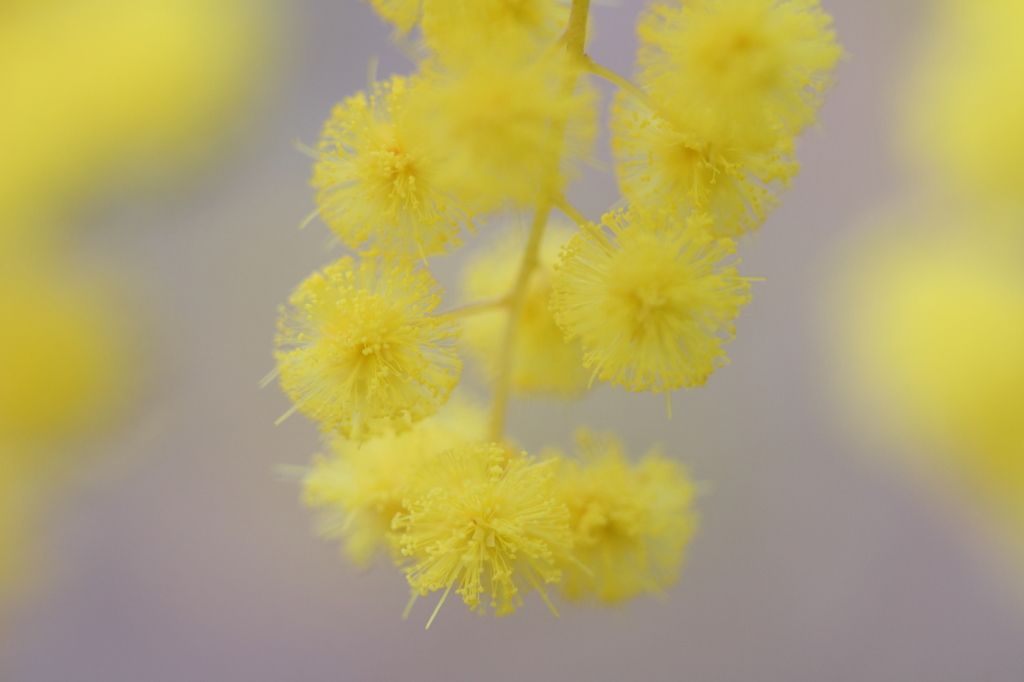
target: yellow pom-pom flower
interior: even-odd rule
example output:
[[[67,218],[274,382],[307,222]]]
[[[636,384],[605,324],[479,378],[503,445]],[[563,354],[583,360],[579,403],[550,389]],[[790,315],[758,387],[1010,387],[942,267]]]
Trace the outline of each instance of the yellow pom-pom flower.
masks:
[[[991,0],[972,2],[961,1],[940,3],[939,20],[920,56],[915,78],[903,89],[906,110],[904,133],[911,149],[929,171],[938,171],[949,189],[974,195],[985,201],[996,199],[1019,206],[1024,205],[1024,52],[1024,4],[1016,0]]]
[[[760,138],[767,127],[794,136],[815,119],[823,89],[830,83],[831,73],[842,54],[831,26],[831,17],[821,10],[818,0],[674,0],[654,4],[641,18],[637,28],[641,44],[638,56],[641,83],[667,102],[670,108],[685,113],[701,134],[727,127],[731,136]]]
[[[395,529],[401,532],[402,553],[411,563],[406,569],[408,580],[414,591],[422,595],[438,590],[445,590],[435,614],[454,585],[470,609],[482,612],[487,608],[481,597],[490,592],[490,605],[498,616],[512,613],[522,602],[521,594],[533,587],[547,600],[543,584],[559,581],[562,575],[557,563],[572,549],[567,507],[552,497],[553,474],[557,459],[536,463],[524,453],[517,455],[494,443],[450,450],[429,458],[416,472],[412,480],[413,489],[425,492],[412,495],[406,505],[409,513],[395,518]]]
[[[289,414],[297,409],[329,429],[360,440],[375,430],[414,422],[435,412],[458,381],[461,364],[453,349],[455,330],[450,318],[430,315],[441,300],[434,281],[427,271],[415,269],[411,264],[369,260],[358,262],[347,256],[309,277],[293,294],[278,323],[276,358],[282,387],[296,404]]]
[[[316,188],[319,214],[345,244],[354,249],[367,244],[386,254],[427,256],[457,246],[460,225],[472,226],[469,215],[463,206],[437,185],[437,150],[432,147],[423,121],[407,109],[410,91],[424,86],[420,80],[394,76],[388,81],[375,83],[371,93],[358,93],[336,106],[324,129],[318,150],[320,154],[311,183]]]
[[[633,209],[606,214],[600,227],[592,225],[571,240],[563,251],[553,279],[552,306],[556,320],[568,338],[581,338],[585,352],[584,363],[599,378],[635,391],[663,391],[703,385],[714,369],[728,361],[721,345],[734,336],[733,320],[750,298],[750,281],[739,276],[734,266],[721,266],[720,261],[735,252],[735,243],[727,238],[713,239],[707,231],[707,220],[691,219],[681,226],[676,218]]]
[[[403,511],[402,502],[409,494],[410,478],[415,469],[429,456],[483,439],[486,431],[486,415],[482,409],[468,402],[446,405],[436,416],[425,419],[406,431],[395,434],[383,434],[362,444],[334,435],[328,443],[329,454],[315,457],[312,468],[303,480],[303,500],[308,505],[326,510],[320,528],[326,537],[342,539],[346,553],[357,566],[368,566],[380,548],[387,548],[398,559],[398,536],[392,529],[392,519]]]
[[[1024,303],[1024,246],[1015,238],[999,235],[994,225],[983,225],[990,234],[979,240],[973,220],[963,228],[951,229],[937,221],[924,230],[887,230],[868,242],[849,262],[844,287],[836,305],[841,316],[836,336],[845,352],[841,366],[858,402],[874,422],[939,451],[966,453],[969,470],[991,469],[984,477],[993,481],[1015,480],[1024,488],[1024,476],[1009,477],[1009,472],[1024,464]]]
[[[242,0],[63,0],[56,2],[26,2],[10,16],[0,19],[0,150],[0,215],[36,216],[41,209],[60,208],[65,201],[92,190],[115,170],[130,170],[132,181],[144,175],[149,163],[191,157],[236,114],[236,106],[264,73],[267,27],[255,3]]]
[[[692,509],[694,485],[682,469],[655,448],[634,465],[625,458],[621,441],[611,434],[596,435],[583,429],[577,436],[581,461],[564,460],[556,480],[555,497],[567,505],[574,541],[573,560],[564,564],[565,577],[561,585],[562,594],[573,600],[597,599],[608,604],[614,604],[644,593],[660,593],[676,580],[688,545],[697,527],[696,515]]]
[[[559,192],[572,172],[573,162],[587,155],[596,130],[596,97],[593,89],[582,80],[571,94],[563,91],[563,83],[571,67],[561,54],[543,56],[527,61],[498,44],[479,54],[470,64],[450,69],[435,62],[426,67],[432,87],[423,88],[418,110],[433,133],[435,147],[441,151],[438,182],[485,212],[508,205],[533,205],[544,192]],[[552,132],[564,128],[563,137]],[[553,186],[541,187],[546,181]]]
[[[714,231],[719,235],[736,236],[757,227],[777,202],[776,193],[787,186],[800,167],[789,155],[788,138],[774,137],[775,143],[749,145],[747,140],[730,136],[727,130],[717,130],[703,135],[685,121],[685,112],[674,112],[665,107],[652,111],[656,99],[652,97],[648,103],[639,102],[631,93],[620,92],[614,102],[610,124],[612,132],[611,145],[617,161],[616,170],[623,194],[632,204],[658,209],[674,209],[685,215],[694,212],[710,214]]]
[[[469,3],[464,0],[423,0],[423,13],[421,25],[425,42],[442,61],[455,62],[473,60],[496,45],[526,54],[537,51],[554,40],[566,27],[569,14],[569,3],[564,0],[478,0]]]
[[[55,445],[60,442],[79,438],[109,424],[125,405],[130,392],[134,358],[127,340],[126,325],[107,300],[102,288],[79,277],[74,280],[21,271],[0,275],[0,443],[15,443],[29,447]]]
[[[534,269],[528,282],[514,346],[510,360],[511,366],[510,379],[513,390],[525,394],[537,393],[571,396],[585,390],[589,374],[582,363],[582,350],[579,341],[566,342],[550,311],[551,279],[560,248],[570,239],[574,231],[561,226],[548,226],[538,256],[538,266]],[[525,244],[520,232],[507,235],[494,249],[480,253],[467,265],[463,278],[463,293],[467,301],[483,301],[497,299],[511,291],[519,269]],[[468,315],[463,322],[463,341],[482,363],[489,378],[497,376],[500,351],[506,332],[509,315],[508,308],[497,308]]]

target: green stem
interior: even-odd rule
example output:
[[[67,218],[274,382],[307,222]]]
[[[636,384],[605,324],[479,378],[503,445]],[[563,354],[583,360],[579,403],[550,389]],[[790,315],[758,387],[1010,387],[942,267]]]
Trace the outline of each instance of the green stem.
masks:
[[[544,190],[535,213],[523,258],[514,286],[508,297],[509,317],[499,354],[498,370],[492,407],[489,433],[491,441],[499,443],[503,440],[506,415],[511,389],[512,363],[519,323],[530,278],[537,265],[541,243],[550,212],[555,202],[551,189],[555,187],[560,163],[560,153],[545,172],[543,185]],[[567,53],[578,64],[583,64],[590,0],[572,0],[570,15],[564,38]],[[562,84],[562,96],[572,96],[579,73],[574,69],[566,77]],[[565,121],[552,124],[549,134],[560,144],[564,137],[566,125]]]

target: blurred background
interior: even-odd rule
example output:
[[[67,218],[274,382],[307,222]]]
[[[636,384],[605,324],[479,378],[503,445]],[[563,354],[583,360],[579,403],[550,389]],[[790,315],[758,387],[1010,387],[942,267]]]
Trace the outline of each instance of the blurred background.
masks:
[[[290,405],[278,388],[257,386],[270,369],[277,307],[306,275],[340,255],[320,222],[297,229],[313,208],[309,161],[292,142],[314,143],[333,103],[364,87],[370,58],[379,58],[378,74],[411,72],[415,66],[388,40],[391,30],[361,0],[0,0],[0,609],[0,680],[7,682],[91,681],[116,682],[339,680],[751,680],[797,682],[1024,680],[1023,552],[1024,298],[1019,254],[1024,176],[1024,54],[995,40],[1023,26],[1019,0],[822,0],[848,53],[816,128],[798,142],[803,171],[759,233],[741,245],[742,274],[761,277],[729,350],[731,361],[704,388],[675,394],[671,421],[660,398],[598,385],[581,403],[514,402],[508,430],[532,452],[549,443],[568,447],[578,424],[617,431],[637,455],[658,441],[709,489],[699,502],[702,523],[680,582],[667,594],[606,611],[566,605],[555,619],[535,594],[514,617],[481,619],[453,602],[424,633],[425,612],[400,620],[408,595],[403,575],[386,562],[360,573],[341,557],[336,544],[317,539],[290,468],[305,466],[320,446],[316,426],[297,416],[273,426]],[[630,73],[639,0],[595,4],[591,55],[620,73]],[[618,193],[611,171],[592,168],[569,197],[594,220]],[[432,271],[454,292],[461,262],[488,241],[486,233],[453,257],[431,259]],[[980,79],[988,90],[975,111],[957,109]],[[483,395],[480,381],[467,371],[464,384]]]

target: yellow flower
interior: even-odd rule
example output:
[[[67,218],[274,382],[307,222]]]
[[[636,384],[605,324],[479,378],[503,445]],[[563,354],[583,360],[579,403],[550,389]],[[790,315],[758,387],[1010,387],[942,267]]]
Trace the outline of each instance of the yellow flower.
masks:
[[[581,81],[572,94],[563,93],[563,82],[570,68],[562,55],[548,55],[525,61],[499,44],[479,54],[478,58],[460,68],[446,68],[435,62],[426,66],[432,87],[423,88],[418,110],[433,133],[435,147],[440,150],[438,184],[450,188],[457,196],[487,212],[508,205],[533,205],[544,191],[559,191],[572,173],[572,162],[587,155],[596,129],[595,91]],[[552,131],[565,126],[564,140]],[[541,187],[547,177],[555,186]]]
[[[398,536],[392,530],[391,523],[394,517],[403,512],[402,501],[409,493],[410,476],[416,467],[429,456],[484,439],[487,416],[481,408],[468,403],[447,404],[436,416],[425,419],[403,433],[381,435],[362,444],[338,436],[331,437],[328,444],[329,454],[317,456],[303,482],[303,500],[308,506],[325,508],[321,532],[327,537],[343,539],[346,554],[359,566],[368,566],[379,548],[389,548],[398,559]]]
[[[566,396],[577,394],[585,389],[589,374],[582,364],[582,350],[578,341],[567,343],[550,310],[551,278],[559,250],[573,234],[571,228],[548,226],[538,257],[538,266],[533,272],[527,287],[515,345],[510,361],[512,366],[510,379],[514,390],[521,393],[550,393]],[[482,301],[499,298],[511,291],[520,266],[525,243],[519,231],[506,236],[493,250],[482,252],[469,263],[464,273],[463,295],[468,301]],[[497,375],[500,350],[505,335],[509,312],[504,307],[468,315],[463,322],[463,340],[481,361],[488,376],[492,378]]]
[[[845,351],[842,367],[859,403],[869,410],[873,421],[938,451],[965,453],[969,469],[986,471],[984,478],[993,482],[1012,481],[1024,489],[1024,324],[1024,247],[1017,238],[1003,236],[990,224],[984,240],[977,235],[978,218],[956,229],[935,221],[922,230],[884,230],[850,258],[837,309],[841,316],[837,333]]]
[[[476,0],[469,2],[462,0],[423,0],[423,14],[421,26],[426,44],[435,51],[442,60],[448,62],[463,62],[479,58],[481,54],[493,49],[497,45],[525,54],[538,52],[542,47],[551,43],[566,28],[569,14],[569,2],[562,0]]]
[[[512,613],[522,602],[521,593],[534,587],[547,600],[542,583],[557,582],[562,574],[556,563],[572,548],[566,507],[552,498],[552,478],[557,459],[536,463],[524,453],[516,455],[493,443],[450,450],[431,457],[418,468],[413,479],[413,489],[424,492],[411,496],[407,503],[408,514],[395,518],[394,529],[401,531],[401,550],[411,563],[406,569],[409,583],[418,594],[445,589],[438,610],[453,585],[471,610],[485,611],[481,596],[490,591],[490,604],[498,616]]]
[[[461,365],[453,349],[455,330],[449,318],[429,315],[441,301],[434,281],[427,271],[414,269],[411,264],[366,260],[358,263],[346,256],[309,277],[292,295],[289,308],[282,307],[278,328],[276,357],[283,389],[296,404],[289,414],[298,409],[327,428],[356,439],[366,438],[373,430],[415,422],[435,412],[457,382]]]
[[[0,150],[0,214],[36,217],[41,210],[55,210],[108,180],[113,170],[122,171],[121,181],[140,178],[151,161],[187,160],[204,149],[205,141],[235,115],[235,105],[252,90],[264,67],[266,24],[251,1],[235,0],[63,0],[28,3],[0,21]]]
[[[556,498],[568,506],[574,541],[574,561],[564,562],[565,577],[561,585],[562,592],[573,601],[594,598],[609,604],[620,602],[645,592],[660,593],[675,581],[684,558],[684,551],[696,530],[697,520],[692,508],[695,487],[682,469],[656,449],[649,452],[635,466],[625,458],[622,443],[612,434],[595,435],[585,429],[576,434],[582,462],[565,461],[556,480]]]
[[[564,249],[553,279],[552,307],[556,320],[568,338],[581,338],[585,352],[584,363],[599,378],[635,391],[663,391],[703,385],[715,368],[728,362],[721,345],[734,336],[733,320],[750,298],[750,281],[738,276],[735,266],[719,266],[721,260],[735,252],[735,243],[728,238],[713,239],[707,231],[707,220],[690,219],[684,226],[675,218],[632,209],[607,213],[602,224],[612,235],[593,225],[574,237]]]
[[[746,140],[729,135],[727,131],[717,130],[703,136],[685,122],[685,112],[679,113],[662,108],[654,112],[630,94],[620,92],[614,102],[610,124],[612,132],[611,144],[617,160],[616,169],[624,196],[635,205],[680,211],[684,216],[694,212],[709,214],[713,219],[713,231],[722,236],[736,236],[757,227],[777,202],[775,194],[789,183],[800,167],[792,160],[786,139],[774,137],[776,144],[747,145]]]
[[[393,76],[388,82],[377,82],[369,96],[361,92],[337,105],[325,126],[319,148],[320,155],[311,183],[316,189],[320,216],[350,248],[357,249],[366,242],[385,254],[424,256],[442,252],[459,244],[459,224],[471,226],[467,210],[437,185],[437,153],[431,146],[422,121],[408,111],[409,92],[424,85],[419,81]]]
[[[638,27],[641,46],[638,56],[641,83],[665,101],[671,110],[681,112],[703,137],[715,129],[727,128],[730,138],[762,138],[765,128],[793,136],[814,121],[824,88],[830,84],[831,73],[842,54],[831,28],[831,17],[822,11],[817,0],[689,0],[685,2],[671,1],[655,4],[641,17]]]
[[[946,2],[923,52],[913,79],[904,90],[906,112],[903,131],[911,149],[925,169],[937,171],[950,190],[960,192],[967,190],[986,202],[994,198],[1024,206],[1024,61],[1024,4],[1016,0],[987,0],[983,2]]]
[[[0,443],[15,443],[27,446],[47,446],[82,437],[109,424],[125,405],[130,392],[134,358],[127,341],[125,326],[99,285],[81,277],[63,280],[56,274],[47,275],[36,269],[22,268],[0,276]]]

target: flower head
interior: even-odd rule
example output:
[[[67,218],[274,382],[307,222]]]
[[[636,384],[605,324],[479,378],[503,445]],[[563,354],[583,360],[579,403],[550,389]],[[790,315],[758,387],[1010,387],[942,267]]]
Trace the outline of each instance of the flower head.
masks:
[[[343,539],[346,552],[356,565],[367,566],[380,548],[390,548],[397,559],[399,536],[393,532],[391,524],[394,517],[403,512],[402,501],[409,494],[411,473],[428,457],[443,451],[465,446],[484,437],[486,418],[480,407],[467,403],[447,404],[437,415],[423,420],[401,433],[383,434],[362,444],[339,436],[332,436],[328,443],[329,453],[315,457],[312,468],[303,480],[303,500],[307,505],[325,509],[321,530],[326,537]]]
[[[395,518],[395,528],[401,532],[402,553],[412,563],[406,568],[409,584],[419,594],[445,589],[445,597],[453,585],[471,610],[485,611],[481,595],[490,592],[490,604],[498,616],[512,613],[522,602],[521,593],[535,587],[544,596],[542,584],[558,581],[562,574],[556,563],[571,547],[567,508],[552,498],[552,479],[557,460],[536,463],[524,453],[517,455],[495,443],[458,448],[432,456],[415,473],[412,484],[419,493],[411,495],[405,505],[410,513]]]
[[[368,260],[357,263],[347,256],[309,277],[295,292],[279,317],[276,356],[282,387],[300,411],[345,436],[361,439],[383,426],[401,426],[433,414],[457,382],[461,366],[453,348],[455,329],[448,318],[429,315],[440,302],[435,283],[427,271],[414,269],[408,262],[393,263]]]
[[[832,70],[842,55],[831,26],[831,17],[822,11],[817,0],[672,0],[652,5],[637,25],[642,47],[638,55],[641,83],[666,100],[671,110],[685,111],[701,133],[725,126],[733,137],[761,137],[765,128],[793,136],[814,121],[824,88],[829,84]]]
[[[311,183],[316,188],[319,214],[345,244],[354,249],[366,243],[387,254],[424,256],[441,252],[460,243],[458,237],[460,223],[472,227],[467,209],[437,186],[438,167],[436,153],[420,120],[408,110],[409,91],[424,87],[420,81],[394,76],[388,81],[375,83],[370,95],[360,92],[337,105],[325,126],[319,148],[320,155]]]
[[[557,322],[568,338],[580,337],[585,351],[584,362],[598,378],[636,390],[668,391],[677,388],[703,385],[714,369],[728,361],[721,346],[735,334],[732,322],[750,298],[750,282],[738,275],[735,267],[717,265],[736,250],[733,240],[711,238],[705,220],[691,219],[684,225],[675,225],[677,219],[635,209],[607,213],[602,224],[611,234],[594,225],[574,237],[564,249],[553,280],[552,307]]]
[[[467,202],[474,201],[481,210],[491,210],[507,205],[528,205],[534,203],[543,191],[559,191],[571,173],[573,161],[587,154],[596,129],[595,92],[582,80],[573,92],[564,92],[563,85],[570,66],[561,55],[546,55],[527,60],[498,44],[479,54],[470,64],[450,68],[435,62],[428,66],[430,86],[419,100],[421,115],[432,131],[434,147],[443,151],[439,159],[439,182]],[[552,132],[564,127],[564,137]],[[554,182],[554,186],[542,187],[544,182]]]
[[[582,364],[582,350],[578,341],[566,342],[550,310],[551,278],[559,250],[573,234],[572,229],[556,226],[548,226],[538,257],[538,263],[528,284],[511,359],[512,368],[510,378],[513,389],[523,393],[551,393],[559,395],[574,395],[585,389],[589,374]],[[481,253],[470,262],[464,273],[463,294],[468,301],[496,299],[512,289],[522,256],[524,241],[520,232],[508,234],[493,250]],[[489,376],[497,376],[497,364],[510,313],[505,307],[470,315],[463,322],[463,341],[482,361]]]
[[[524,54],[537,53],[543,46],[551,43],[565,27],[569,16],[569,3],[557,0],[476,0],[469,2],[462,0],[423,0],[423,14],[421,26],[426,44],[445,62],[464,62],[479,58],[481,54],[499,45],[504,49]]]
[[[381,18],[395,25],[399,32],[405,34],[412,30],[420,15],[422,0],[364,0],[371,5]]]
[[[693,212],[710,214],[715,234],[735,236],[758,226],[777,202],[775,193],[787,185],[800,166],[790,158],[786,139],[773,137],[777,144],[747,144],[748,140],[729,135],[727,129],[701,133],[698,126],[689,125],[683,112],[673,112],[666,107],[654,112],[627,93],[620,93],[615,99],[611,116],[612,146],[617,162],[616,168],[623,194],[634,204],[655,209],[676,210],[685,216]]]
[[[696,529],[696,516],[692,509],[694,486],[683,470],[656,450],[649,451],[639,463],[634,464],[625,459],[622,443],[612,434],[596,435],[584,429],[577,436],[581,461],[565,460],[556,479],[556,498],[568,506],[574,542],[574,561],[564,563],[565,576],[561,586],[562,592],[573,601],[595,597],[604,603],[617,603],[645,592],[659,593],[675,581],[687,547]]]

